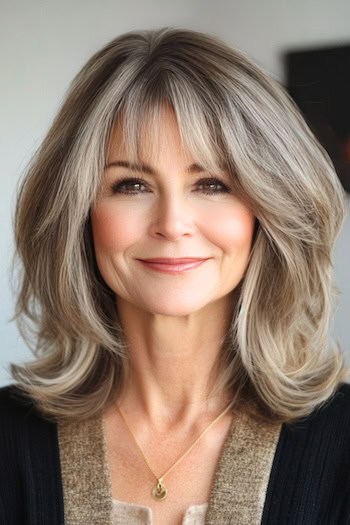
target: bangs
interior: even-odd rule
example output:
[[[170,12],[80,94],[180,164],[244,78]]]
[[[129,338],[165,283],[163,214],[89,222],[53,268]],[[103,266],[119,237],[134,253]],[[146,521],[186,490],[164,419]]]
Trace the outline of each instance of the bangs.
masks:
[[[165,109],[172,109],[177,123],[183,152],[192,156],[195,162],[202,166],[207,172],[220,173],[225,169],[226,162],[219,144],[222,140],[219,136],[219,129],[215,122],[214,113],[198,91],[182,78],[177,79],[167,71],[162,71],[145,86],[145,82],[134,82],[126,91],[120,103],[114,125],[120,126],[123,145],[131,162],[139,166],[145,157],[151,158],[156,153],[162,131],[162,115]]]

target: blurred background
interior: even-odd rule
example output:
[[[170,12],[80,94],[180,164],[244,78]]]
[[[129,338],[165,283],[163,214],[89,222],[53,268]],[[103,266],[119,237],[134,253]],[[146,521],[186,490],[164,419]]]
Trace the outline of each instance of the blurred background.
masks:
[[[28,360],[32,355],[21,339],[14,322],[10,322],[14,307],[14,299],[10,284],[11,259],[13,252],[12,218],[17,184],[30,158],[42,140],[60,104],[70,81],[90,56],[111,39],[126,31],[171,26],[198,30],[210,33],[221,38],[249,55],[275,78],[287,86],[331,155],[344,185],[349,189],[350,141],[350,80],[350,4],[349,0],[181,0],[174,1],[162,0],[101,0],[97,2],[90,0],[1,0],[0,33],[1,89],[0,154],[1,171],[0,182],[0,287],[1,291],[0,318],[1,349],[0,356],[0,386],[11,382],[7,367],[10,362]],[[334,251],[334,269],[336,283],[340,293],[332,327],[332,337],[340,343],[350,364],[350,216],[349,212]],[[348,193],[347,204],[350,213],[350,197]]]

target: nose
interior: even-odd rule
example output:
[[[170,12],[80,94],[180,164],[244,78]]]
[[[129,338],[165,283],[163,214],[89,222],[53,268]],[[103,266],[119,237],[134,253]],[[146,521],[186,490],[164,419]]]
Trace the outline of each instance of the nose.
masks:
[[[152,237],[158,237],[165,238],[169,240],[176,240],[184,236],[190,236],[194,234],[195,230],[194,210],[186,198],[183,196],[173,194],[161,197],[160,197],[154,205],[154,209],[152,211],[152,217],[150,225],[150,233]]]

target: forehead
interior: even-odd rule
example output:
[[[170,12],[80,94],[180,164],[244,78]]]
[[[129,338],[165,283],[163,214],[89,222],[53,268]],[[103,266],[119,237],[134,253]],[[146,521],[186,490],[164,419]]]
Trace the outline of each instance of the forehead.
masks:
[[[127,112],[118,114],[112,129],[107,154],[107,162],[122,158],[136,164],[157,162],[160,155],[169,159],[175,155],[177,160],[181,158],[187,165],[196,164],[201,165],[205,170],[218,173],[226,170],[226,164],[220,152],[214,147],[213,134],[204,129],[190,119],[188,115],[177,114],[169,103],[163,103],[158,106],[150,107],[134,114]]]
[[[156,117],[146,117],[141,121],[136,129],[129,126],[127,121],[123,115],[119,116],[114,125],[111,135],[108,152],[108,160],[116,156],[118,157],[123,156],[135,162],[142,159],[145,160],[157,157],[160,151],[168,151],[169,154],[176,152],[189,159],[193,159],[191,152],[184,146],[176,116],[174,111],[168,106],[164,106]]]

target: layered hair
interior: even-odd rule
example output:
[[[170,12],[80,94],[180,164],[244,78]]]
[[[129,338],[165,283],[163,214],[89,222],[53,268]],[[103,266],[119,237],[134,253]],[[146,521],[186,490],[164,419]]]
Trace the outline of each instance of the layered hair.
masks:
[[[132,159],[139,161],[145,123],[151,123],[155,134],[159,129],[161,108],[167,103],[175,113],[183,145],[199,163],[211,172],[224,169],[230,174],[235,191],[255,213],[257,225],[248,267],[235,295],[235,306],[230,326],[218,355],[213,392],[230,391],[236,407],[258,418],[286,422],[305,416],[328,400],[348,374],[342,351],[329,339],[329,328],[333,313],[332,248],[344,216],[343,193],[330,159],[313,135],[297,108],[282,86],[242,53],[209,35],[184,29],[164,28],[157,30],[128,32],[113,40],[91,58],[74,79],[49,132],[33,158],[20,188],[15,215],[15,233],[18,259],[22,268],[16,315],[22,333],[35,354],[33,362],[10,365],[15,383],[34,400],[46,415],[55,419],[91,417],[117,399],[126,381],[129,365],[127,342],[116,311],[115,296],[103,280],[96,265],[90,219],[101,182],[112,132],[117,121],[122,122],[124,138]]]

